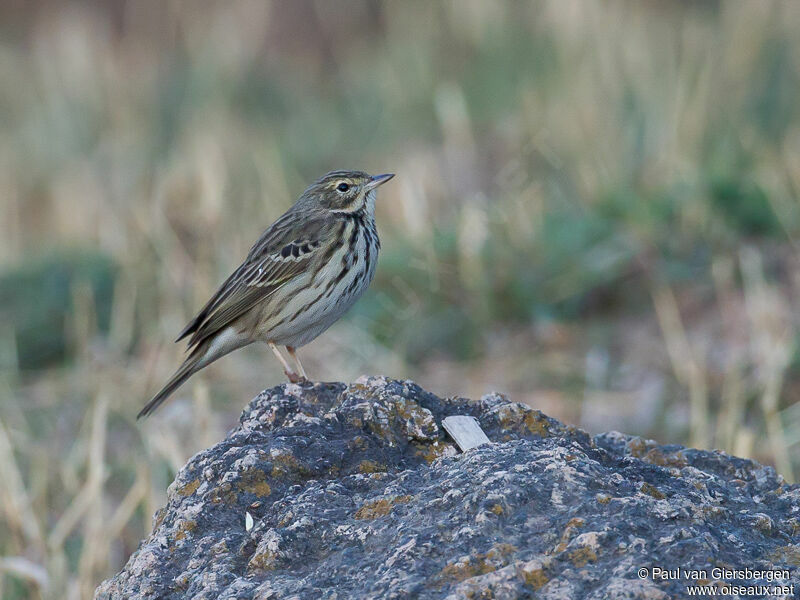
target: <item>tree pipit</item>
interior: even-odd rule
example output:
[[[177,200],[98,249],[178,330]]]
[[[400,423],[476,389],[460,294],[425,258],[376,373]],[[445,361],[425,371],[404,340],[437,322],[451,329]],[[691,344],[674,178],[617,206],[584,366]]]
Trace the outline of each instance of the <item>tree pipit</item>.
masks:
[[[139,413],[139,418],[150,414],[193,374],[224,355],[257,341],[266,342],[279,359],[288,378],[293,382],[304,381],[307,376],[294,350],[316,338],[341,317],[358,299],[369,285],[374,275],[380,244],[374,219],[376,188],[392,178],[393,174],[371,176],[361,171],[332,171],[307,188],[293,206],[265,231],[252,247],[244,262],[231,274],[197,315],[179,335],[176,342],[189,336],[188,357],[163,388]],[[295,365],[289,365],[277,346],[284,346]]]

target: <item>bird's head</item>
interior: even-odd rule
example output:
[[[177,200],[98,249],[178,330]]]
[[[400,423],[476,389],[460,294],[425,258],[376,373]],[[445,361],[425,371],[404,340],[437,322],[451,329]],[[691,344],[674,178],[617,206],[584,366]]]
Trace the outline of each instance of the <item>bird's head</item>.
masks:
[[[376,188],[391,179],[395,174],[384,174],[372,176],[362,171],[347,171],[343,170],[329,172],[306,189],[301,197],[301,201],[314,204],[318,207],[335,212],[350,213],[365,210],[370,213],[374,212],[375,194]]]

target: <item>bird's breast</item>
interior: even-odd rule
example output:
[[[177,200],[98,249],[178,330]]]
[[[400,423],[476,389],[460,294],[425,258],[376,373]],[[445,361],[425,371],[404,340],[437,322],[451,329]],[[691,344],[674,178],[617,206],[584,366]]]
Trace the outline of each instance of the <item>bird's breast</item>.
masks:
[[[326,260],[286,286],[274,300],[279,304],[268,310],[262,322],[262,337],[275,343],[299,347],[314,339],[340,318],[360,297],[373,279],[380,245],[374,222],[370,219],[349,219],[338,236],[338,243],[333,251],[326,253]]]

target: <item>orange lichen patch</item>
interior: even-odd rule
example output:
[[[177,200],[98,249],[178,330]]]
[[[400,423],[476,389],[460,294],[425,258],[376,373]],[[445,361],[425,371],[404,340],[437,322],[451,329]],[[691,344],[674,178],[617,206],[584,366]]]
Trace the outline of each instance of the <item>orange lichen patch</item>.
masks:
[[[186,497],[192,495],[199,487],[201,483],[199,479],[195,479],[190,482],[180,487],[175,492],[181,496]]]
[[[504,557],[516,551],[517,547],[511,544],[507,543],[500,543],[497,544],[487,552],[487,557],[494,558],[499,555],[500,557]]]
[[[639,437],[636,437],[628,442],[627,445],[629,451],[632,456],[639,458],[643,457],[647,451],[647,445],[643,439]]]
[[[273,465],[271,472],[271,477],[276,478],[293,473],[303,475],[308,474],[308,469],[293,455],[289,453],[282,453],[271,457]]]
[[[417,426],[424,430],[426,422],[435,427],[431,413],[421,407],[415,402],[401,398],[389,403],[384,404],[385,416],[387,417],[385,423],[382,418],[372,419],[367,422],[367,428],[370,432],[379,437],[387,440],[396,436],[392,428],[405,422],[406,427],[413,426]]]
[[[404,398],[395,402],[394,405],[395,410],[398,416],[404,419],[410,419],[416,416],[426,416],[422,412],[419,405],[412,401],[406,401]]]
[[[500,516],[504,514],[504,510],[502,506],[498,503],[495,503],[490,509],[490,511],[496,515]]]
[[[392,507],[392,503],[390,500],[382,499],[364,504],[355,514],[353,518],[360,519],[373,519],[382,516],[384,516],[390,512]]]
[[[559,542],[554,549],[554,553],[559,553],[565,550],[570,539],[578,528],[585,526],[585,521],[582,519],[577,517],[570,520],[567,524]]]
[[[441,571],[438,577],[439,579],[454,582],[460,582],[473,577],[493,572],[497,567],[486,561],[484,557],[478,556],[446,565]]]
[[[364,397],[368,396],[371,391],[370,387],[362,383],[353,383],[348,386],[347,392],[357,392],[353,394],[359,397]]]
[[[159,528],[162,524],[167,514],[166,508],[161,508],[156,513],[154,525],[153,529],[155,530]]]
[[[387,469],[385,465],[376,462],[371,460],[363,460],[358,466],[358,471],[361,473],[367,474],[379,472],[385,472]]]
[[[518,576],[522,579],[525,584],[536,590],[540,589],[550,581],[548,570],[552,562],[549,557],[543,556],[527,562],[518,563],[517,572]]]
[[[174,535],[175,540],[182,540],[186,538],[188,533],[196,529],[197,525],[196,521],[188,520],[182,520],[177,524],[176,531]]]
[[[251,493],[259,497],[264,497],[270,495],[271,489],[268,483],[266,474],[261,470],[257,468],[251,468],[241,473],[239,479],[236,484],[237,488],[241,491]]]
[[[800,567],[800,545],[788,545],[786,546],[778,547],[767,556],[770,560],[776,563],[787,563],[796,567]]]
[[[528,431],[543,438],[548,437],[551,433],[548,426],[547,419],[541,411],[535,410],[531,410],[526,413],[524,420],[524,424]]]
[[[413,499],[413,496],[407,495],[387,499],[381,499],[366,503],[355,513],[354,518],[371,520],[389,514],[395,504],[408,503]]]
[[[232,486],[229,482],[225,482],[213,490],[210,496],[210,501],[214,504],[224,503],[225,504],[232,504],[236,502],[237,497],[236,493],[232,490]]]
[[[664,453],[662,449],[658,448],[651,448],[642,458],[642,460],[649,463],[664,467],[670,467],[683,468],[688,465],[688,461],[683,450],[675,451],[677,452]]]
[[[264,551],[253,555],[248,564],[248,569],[252,571],[272,571],[279,567],[277,554],[269,550]]]
[[[506,565],[507,561],[506,557],[517,550],[515,546],[505,543],[500,543],[493,547],[487,553],[468,556],[446,565],[436,578],[441,584],[445,581],[457,583],[476,576],[490,573]]]
[[[549,582],[549,578],[543,569],[537,569],[527,570],[523,569],[521,572],[522,578],[526,585],[530,586],[535,590],[539,589]]]
[[[672,452],[665,452],[662,448],[650,446],[643,438],[637,437],[627,442],[627,446],[628,450],[633,457],[639,458],[645,462],[664,467],[674,467],[679,469],[687,466],[688,462],[684,450],[679,450]]]
[[[416,454],[429,464],[438,458],[447,454],[451,449],[454,453],[454,447],[450,444],[439,442],[438,444],[422,443],[415,442],[411,445],[415,448]]]
[[[367,448],[368,444],[367,438],[359,435],[352,438],[348,444],[349,448],[356,450],[364,450]]]
[[[666,498],[665,494],[664,494],[651,484],[645,482],[641,485],[640,490],[641,492],[647,494],[656,499],[662,500]]]
[[[583,546],[570,552],[568,556],[575,567],[582,567],[591,562],[595,562],[597,559],[597,554],[591,548]]]

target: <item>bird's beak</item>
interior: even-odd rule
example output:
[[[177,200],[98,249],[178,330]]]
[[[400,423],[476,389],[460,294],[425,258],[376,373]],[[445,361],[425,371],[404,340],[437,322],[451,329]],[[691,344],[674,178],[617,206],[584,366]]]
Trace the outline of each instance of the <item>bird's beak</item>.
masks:
[[[369,182],[365,185],[367,190],[371,190],[376,188],[389,180],[394,177],[394,173],[388,173],[386,174],[376,175],[371,177]]]

